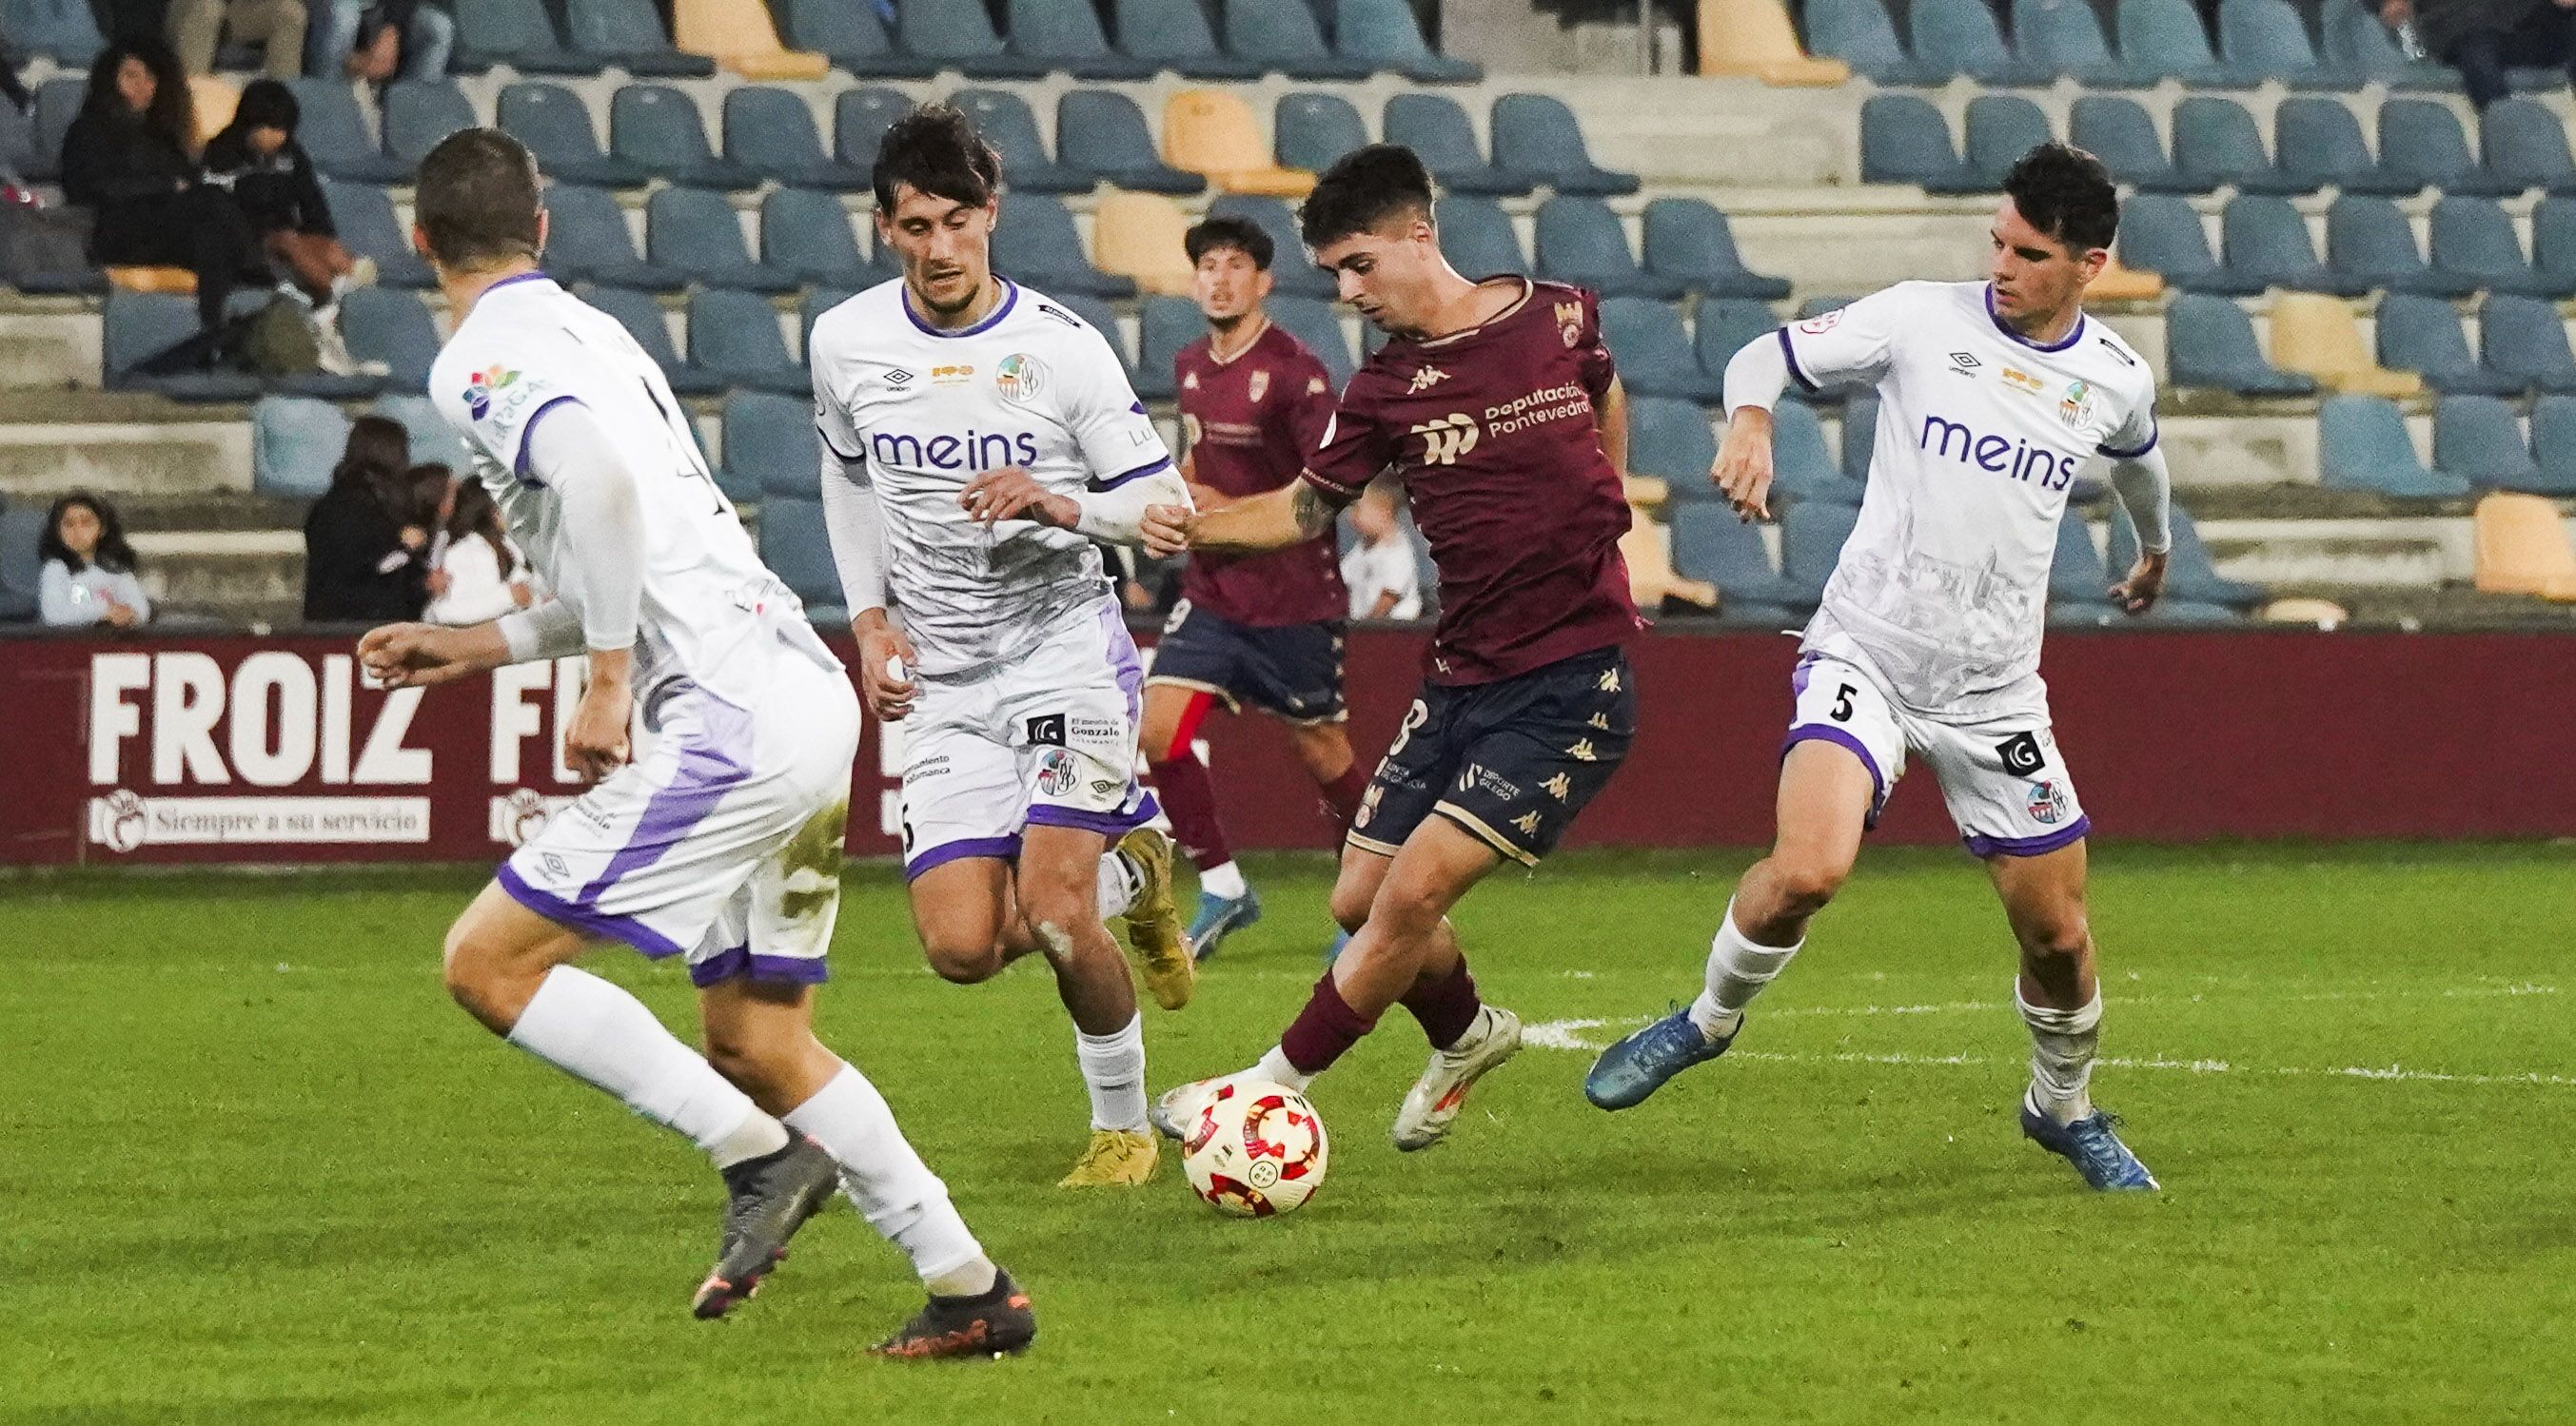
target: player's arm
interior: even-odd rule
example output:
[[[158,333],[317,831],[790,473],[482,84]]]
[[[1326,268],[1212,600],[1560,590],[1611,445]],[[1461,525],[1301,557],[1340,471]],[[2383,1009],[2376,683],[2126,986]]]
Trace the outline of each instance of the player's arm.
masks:
[[[1081,492],[1066,494],[1046,490],[1024,468],[1007,467],[978,475],[961,493],[960,504],[974,520],[989,526],[1010,518],[1025,518],[1111,544],[1131,547],[1144,543],[1143,521],[1148,508],[1191,502],[1183,477],[1145,409],[1124,377],[1122,360],[1100,334],[1086,327],[1066,339],[1072,346],[1058,380],[1062,417],[1093,476]]]
[[[612,438],[588,407],[573,399],[557,402],[525,431],[525,465],[560,498],[567,556],[561,578],[588,656],[588,682],[566,733],[566,761],[591,780],[608,775],[628,759],[627,733],[632,711],[632,651],[638,632],[648,551],[641,490],[636,473],[618,453]]]
[[[1148,553],[1160,559],[1190,549],[1227,553],[1254,553],[1291,547],[1320,536],[1331,528],[1337,510],[1314,484],[1302,479],[1286,487],[1237,500],[1203,513],[1177,504],[1161,504],[1147,511],[1142,525],[1143,543]]]
[[[1622,381],[1613,375],[1606,390],[1595,404],[1595,421],[1600,447],[1614,470],[1624,477],[1628,471],[1628,402]]]
[[[2152,444],[2137,454],[2113,457],[2109,475],[2112,486],[2138,534],[2140,554],[2126,578],[2109,591],[2110,597],[2132,616],[2147,612],[2159,598],[2166,575],[2171,545],[2170,510],[2171,480],[2162,449]]]
[[[884,721],[898,721],[909,713],[918,690],[908,674],[918,655],[903,632],[893,625],[888,615],[886,521],[883,501],[869,478],[864,459],[849,459],[835,450],[832,435],[826,429],[820,455],[821,502],[833,556],[859,650],[860,690],[871,712]]]
[[[1876,382],[1888,371],[1897,334],[1905,324],[1908,299],[1902,285],[1860,299],[1843,308],[1771,331],[1746,344],[1729,362],[1722,381],[1729,425],[1710,477],[1742,519],[1769,518],[1768,494],[1773,478],[1773,410],[1793,383],[1805,394],[1816,394],[1827,384],[1848,381]]]

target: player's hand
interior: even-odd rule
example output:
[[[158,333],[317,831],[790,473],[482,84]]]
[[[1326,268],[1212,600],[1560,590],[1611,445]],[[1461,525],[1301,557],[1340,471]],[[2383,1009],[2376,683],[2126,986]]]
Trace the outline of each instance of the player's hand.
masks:
[[[632,711],[631,689],[626,679],[601,677],[594,671],[565,734],[565,760],[584,783],[595,783],[607,777],[630,759],[628,734]]]
[[[988,471],[973,478],[960,494],[959,502],[970,518],[988,528],[1006,519],[1024,518],[1058,528],[1073,529],[1080,517],[1080,507],[1068,496],[1049,492],[1023,468],[1011,466]]]
[[[904,634],[884,622],[881,612],[868,622],[853,621],[860,651],[860,687],[868,710],[883,722],[898,722],[910,712],[919,691],[908,675],[918,655]]]
[[[2161,594],[2168,568],[2169,553],[2152,553],[2142,552],[2126,580],[2112,587],[2109,592],[2111,599],[2130,615],[2141,615],[2151,609]]]
[[[1743,522],[1772,518],[1767,499],[1774,478],[1771,412],[1753,407],[1743,407],[1734,412],[1711,475],[1712,482]]]
[[[1232,498],[1215,488],[1191,482],[1186,484],[1186,490],[1194,506],[1201,511],[1213,510],[1227,504]]]
[[[1189,550],[1196,533],[1200,512],[1185,506],[1171,505],[1149,505],[1144,511],[1140,527],[1147,553],[1157,559],[1172,557]]]
[[[490,665],[479,655],[470,630],[420,623],[398,623],[369,630],[358,642],[358,658],[366,673],[385,688],[428,687],[453,681],[481,671]]]

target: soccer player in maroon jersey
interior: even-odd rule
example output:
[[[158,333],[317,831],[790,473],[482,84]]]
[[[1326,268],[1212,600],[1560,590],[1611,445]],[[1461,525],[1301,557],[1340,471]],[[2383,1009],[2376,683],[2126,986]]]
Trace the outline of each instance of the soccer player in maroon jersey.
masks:
[[[1287,723],[1297,755],[1322,792],[1338,825],[1347,828],[1366,786],[1343,725],[1342,658],[1346,596],[1328,527],[1287,548],[1244,556],[1201,551],[1185,566],[1181,597],[1164,630],[1145,689],[1140,741],[1181,849],[1198,868],[1202,896],[1188,938],[1200,961],[1214,955],[1226,936],[1259,920],[1261,905],[1232,859],[1207,769],[1192,747],[1200,725],[1213,705],[1255,708]],[[1211,330],[1174,357],[1178,402],[1188,445],[1182,468],[1202,509],[1292,486],[1332,417],[1335,392],[1326,367],[1297,338],[1270,322],[1262,306],[1272,289],[1273,243],[1258,224],[1220,215],[1192,227],[1184,239],[1195,270],[1194,297]]]
[[[1503,861],[1534,865],[1618,766],[1633,736],[1635,691],[1622,646],[1640,626],[1617,545],[1630,520],[1622,489],[1626,408],[1589,291],[1511,276],[1470,280],[1449,267],[1438,245],[1429,174],[1409,149],[1379,144],[1354,151],[1326,172],[1301,213],[1302,235],[1345,299],[1393,338],[1348,384],[1326,437],[1294,486],[1202,514],[1169,505],[1146,513],[1148,549],[1278,550],[1313,538],[1382,471],[1400,475],[1438,571],[1442,614],[1426,659],[1426,684],[1370,784],[1348,834],[1331,909],[1353,937],[1277,1045],[1241,1076],[1304,1088],[1400,1003],[1421,1023],[1434,1053],[1392,1126],[1400,1150],[1428,1148],[1448,1132],[1473,1081],[1517,1050],[1521,1027],[1510,1011],[1482,1003],[1445,913]],[[1204,1096],[1206,1081],[1169,1090],[1154,1107],[1157,1127],[1178,1138]]]

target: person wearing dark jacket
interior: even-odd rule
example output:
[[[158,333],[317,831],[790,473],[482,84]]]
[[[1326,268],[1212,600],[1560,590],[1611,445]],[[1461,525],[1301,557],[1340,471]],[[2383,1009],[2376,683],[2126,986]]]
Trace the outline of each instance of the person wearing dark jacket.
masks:
[[[2576,0],[2380,0],[2376,7],[2383,22],[2392,28],[2411,22],[2419,48],[2426,54],[2458,70],[2472,105],[2481,111],[2509,92],[2508,67],[2568,67],[2571,85],[2576,85]]]
[[[269,259],[313,310],[313,325],[325,369],[344,372],[355,369],[337,332],[337,302],[356,278],[358,263],[340,240],[312,161],[295,136],[301,112],[293,92],[280,81],[262,78],[245,86],[231,122],[207,144],[202,161],[209,183],[228,189]]]
[[[315,503],[306,517],[305,620],[316,622],[402,622],[419,620],[427,602],[424,550],[428,542],[428,512],[417,509],[405,427],[387,417],[358,417],[327,491]]]
[[[81,110],[65,134],[61,156],[62,183],[69,202],[92,213],[91,258],[103,265],[179,266],[195,273],[200,320],[209,332],[219,329],[226,299],[239,281],[269,282],[269,270],[246,220],[228,192],[203,183],[193,143],[193,117],[186,83],[168,49],[155,40],[111,44],[96,57]]]

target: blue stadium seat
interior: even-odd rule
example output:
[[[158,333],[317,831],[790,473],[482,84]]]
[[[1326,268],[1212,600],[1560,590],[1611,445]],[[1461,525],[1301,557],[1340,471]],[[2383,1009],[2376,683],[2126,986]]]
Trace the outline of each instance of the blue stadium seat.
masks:
[[[2437,469],[2461,477],[2478,489],[2538,493],[2542,478],[2512,408],[2496,397],[2464,395],[2442,398],[2436,410],[2434,428],[2434,464]]]
[[[1878,94],[1864,101],[1861,114],[1861,166],[1863,182],[1911,184],[1933,194],[1958,194],[1996,191],[1996,181],[1959,158],[1944,117],[1930,102],[1910,94]]]
[[[389,369],[388,388],[408,392],[424,392],[442,341],[428,308],[412,292],[380,287],[355,289],[344,295],[341,304],[341,331],[352,355],[364,360],[382,361]]]
[[[678,269],[641,260],[622,209],[607,191],[578,185],[555,184],[545,191],[550,226],[544,263],[560,279],[654,292],[676,291],[687,283],[686,274]]]
[[[2114,54],[2098,17],[2088,0],[2013,0],[2012,27],[2020,57],[2051,74],[2068,77],[2090,88],[2153,87],[2158,76],[2127,64]]]
[[[1695,198],[1661,198],[1648,202],[1643,217],[1643,259],[1648,270],[1670,278],[1707,297],[1744,298],[1768,301],[1787,297],[1792,289],[1789,280],[1753,273],[1743,265],[1725,215],[1703,200]]]
[[[2152,119],[2135,100],[2113,96],[2089,95],[2076,99],[2071,112],[2070,141],[2101,159],[2116,182],[2128,185],[2143,193],[2178,193],[2207,191],[2207,187],[2178,172],[2167,158]]]
[[[872,264],[859,245],[850,215],[837,195],[818,190],[779,187],[762,200],[760,225],[762,261],[769,267],[792,273],[809,285],[849,289],[865,288],[899,275],[891,265]]]
[[[1120,53],[1110,45],[1091,0],[1009,0],[1007,11],[1008,46],[1015,56],[1086,81],[1139,81],[1151,78],[1156,71],[1155,64]],[[1067,131],[1059,128],[1059,146],[1065,145]]]
[[[1920,63],[1907,52],[1885,7],[1877,0],[1810,0],[1803,12],[1806,48],[1813,55],[1841,60],[1855,72],[1885,85],[1936,85],[1948,78],[1937,66]]]
[[[1079,295],[1054,299],[1063,307],[1078,316],[1100,333],[1116,352],[1133,388],[1142,394],[1141,387],[1136,387],[1136,361],[1115,309],[1099,298]]]
[[[1005,220],[994,229],[991,253],[995,270],[1049,293],[1086,294],[1117,300],[1135,296],[1135,284],[1127,278],[1104,273],[1091,264],[1072,217],[1059,199],[1041,194],[1014,195],[1005,199]]]
[[[595,287],[585,292],[584,299],[619,322],[663,371],[673,392],[679,396],[714,395],[725,389],[722,379],[683,361],[673,343],[664,310],[656,297],[634,289]]]
[[[31,133],[26,139],[21,176],[41,182],[58,179],[62,143],[85,98],[86,79],[59,75],[37,85]]]
[[[2535,459],[2535,476],[2528,489],[2560,500],[2576,496],[2576,397],[2546,394],[2533,403],[2530,420],[2530,446]]]
[[[732,191],[758,188],[763,178],[747,167],[716,158],[695,102],[675,87],[655,84],[623,86],[612,99],[610,121],[610,155],[633,163],[668,182]]]
[[[248,402],[262,394],[261,383],[253,377],[229,371],[193,372],[176,375],[145,375],[133,368],[198,334],[200,325],[192,298],[110,289],[102,308],[102,358],[104,385],[111,390],[140,390],[157,392],[183,402]]]
[[[979,80],[1042,78],[1048,71],[1048,64],[1011,54],[996,31],[983,0],[906,0],[895,8],[896,36],[903,49]]]
[[[2481,353],[2485,366],[2524,388],[2548,392],[2576,392],[2576,354],[2572,354],[2563,319],[2554,303],[2531,297],[2499,294],[2489,296],[2480,309]]]
[[[2398,90],[2458,90],[2461,86],[2456,72],[2438,62],[2409,59],[2377,15],[2375,6],[2325,4],[2318,7],[2321,36],[2320,54],[2328,63],[2346,69],[2367,82],[2377,82]]]
[[[2347,68],[2320,61],[2298,11],[2286,0],[2221,0],[2216,9],[2219,52],[2227,66],[2241,75],[2280,80],[2295,88],[2359,89],[2361,76]]]
[[[390,198],[383,190],[353,183],[324,182],[325,197],[341,242],[354,254],[374,260],[378,267],[377,283],[388,286],[425,289],[435,285],[434,273],[414,251],[407,233],[400,224]]]
[[[842,92],[835,101],[834,118],[835,154],[842,165],[859,173],[872,175],[885,131],[914,105],[902,92],[885,86],[864,86]]]
[[[455,8],[457,29],[450,67],[460,73],[479,74],[498,66],[506,66],[522,74],[586,75],[599,73],[601,61],[574,51],[564,44],[543,0],[476,0]]]
[[[960,89],[949,101],[965,112],[1000,156],[1005,186],[1021,193],[1088,193],[1097,183],[1094,174],[1057,162],[1047,149],[1025,100],[1003,89]]]
[[[2174,300],[2168,310],[2168,365],[2174,386],[2215,388],[2251,397],[2295,397],[2315,394],[2318,384],[2310,377],[2277,369],[2265,358],[2255,339],[2249,316],[2232,301],[2220,296],[2186,292]]]
[[[2533,209],[2531,215],[2534,267],[2557,278],[2576,281],[2576,198],[2555,195],[2542,199]]]
[[[1874,389],[1853,393],[1845,402],[1841,412],[1839,462],[1845,477],[1863,483],[1868,479],[1873,454],[1880,403]]]
[[[755,262],[733,208],[723,195],[709,190],[672,187],[653,192],[646,206],[646,260],[686,273],[696,285],[745,289],[765,293],[790,293],[802,284],[796,274]]]
[[[783,38],[796,50],[826,54],[836,68],[862,79],[930,79],[943,67],[938,61],[906,52],[892,37],[872,5],[843,0],[783,0]]]
[[[2190,514],[2177,503],[2169,508],[2169,527],[2172,542],[2165,591],[2169,603],[2158,606],[2159,622],[2191,621],[2214,613],[2219,618],[2260,603],[2268,592],[2258,584],[2232,579],[2219,574]],[[2138,558],[2139,542],[2124,505],[2114,500],[2108,522],[2106,571],[2123,578]]]
[[[2448,194],[2502,196],[2516,187],[2486,169],[2472,154],[2457,115],[2441,102],[2418,99],[2390,99],[2379,107],[2379,144],[2382,166],[2425,187],[2436,187]]]
[[[1753,340],[1767,337],[1782,324],[1777,314],[1764,302],[1747,299],[1702,300],[1695,314],[1694,346],[1702,369],[1721,378],[1734,356]]]
[[[2070,500],[2061,514],[2056,546],[2049,573],[2048,595],[2054,617],[2056,605],[2105,615],[2114,611],[2106,593],[2115,580],[2094,544],[2088,524],[2079,508]]]
[[[1316,92],[1294,92],[1281,97],[1274,108],[1274,157],[1284,167],[1320,173],[1344,155],[1370,142],[1358,110],[1343,96]]]
[[[1619,217],[1597,198],[1560,196],[1546,200],[1536,216],[1534,248],[1538,274],[1548,279],[1588,287],[1605,296],[1633,296],[1673,300],[1685,295],[1684,284],[1641,268],[1629,248]]]
[[[816,287],[808,289],[798,302],[800,342],[810,344],[811,332],[816,321],[823,315],[855,295],[851,289],[843,288]]]
[[[2330,269],[2319,260],[2304,219],[2286,197],[2250,194],[2230,199],[2222,216],[2222,249],[2225,264],[2231,271],[2260,280],[2267,287],[2356,298],[2371,289],[2367,280]]]
[[[1272,241],[1274,250],[1272,269],[1274,290],[1282,294],[1313,297],[1329,301],[1337,297],[1337,282],[1308,261],[1294,214],[1281,198],[1252,195],[1221,195],[1210,202],[1208,215],[1244,218],[1258,225]]]
[[[844,598],[818,493],[817,498],[809,499],[783,495],[765,497],[759,515],[757,544],[761,561],[809,606],[838,606]]]
[[[2048,118],[2033,101],[2020,95],[1985,94],[1971,100],[1966,113],[1965,163],[1982,190],[1998,192],[2009,169],[2033,148],[2054,138]]]
[[[1385,140],[1412,148],[1446,193],[1476,195],[1527,195],[1537,182],[1538,176],[1511,172],[1487,161],[1479,148],[1469,118],[1456,101],[1439,94],[1399,93],[1388,100],[1383,115]]]
[[[567,32],[572,50],[640,78],[671,77],[709,77],[715,73],[714,61],[704,56],[684,53],[674,47],[651,0],[563,0]],[[468,0],[470,6],[483,0]]]
[[[718,483],[730,493],[738,489],[756,493],[750,498],[819,500],[820,445],[809,399],[737,389],[726,396],[722,407],[723,461]]]
[[[529,148],[545,174],[556,181],[614,188],[643,187],[652,176],[639,164],[607,156],[600,148],[587,107],[567,87],[547,82],[521,82],[504,87],[498,103],[498,125]]]
[[[703,290],[691,296],[687,321],[687,354],[690,364],[719,376],[730,388],[812,397],[812,379],[806,368],[791,356],[780,331],[779,314],[766,298],[749,292],[729,290]]]
[[[1326,42],[1316,12],[1306,3],[1280,3],[1276,0],[1221,0],[1225,49],[1231,54],[1300,81],[1354,80],[1367,78],[1376,68],[1369,61],[1334,54]]]
[[[49,511],[30,502],[12,506],[0,500],[0,621],[24,625],[33,623],[39,614],[42,563],[39,550]]]
[[[1629,400],[1629,472],[1666,480],[1676,501],[1717,499],[1708,477],[1718,449],[1707,412],[1694,401],[1639,394]]]
[[[1983,84],[2038,86],[2050,83],[2054,72],[2048,67],[2017,58],[2005,41],[1996,17],[1983,0],[1914,0],[1907,15],[1916,62],[1950,73],[1963,74]]]
[[[352,422],[334,404],[309,397],[263,396],[250,409],[253,491],[262,496],[289,499],[315,499],[328,489],[332,473],[346,445]]]
[[[1847,477],[1827,449],[1820,422],[1813,408],[1803,401],[1788,398],[1773,407],[1773,505],[1775,512],[1785,503],[1833,503],[1858,507],[1866,486]]]
[[[1830,501],[1805,501],[1790,507],[1780,518],[1783,576],[1797,591],[1796,606],[1810,609],[1821,601],[1823,589],[1858,519],[1858,507]]]
[[[0,29],[24,55],[49,58],[65,70],[85,71],[106,43],[88,0],[9,0],[0,7]]]
[[[1667,510],[1675,570],[1684,576],[1717,585],[1724,598],[1720,613],[1734,622],[1782,627],[1797,621],[1803,609],[1804,591],[1779,576],[1759,528],[1740,520],[1732,511],[1714,500],[1672,504]],[[1704,471],[1698,483],[1706,484]]]
[[[410,458],[413,464],[441,464],[460,474],[472,470],[472,448],[450,427],[430,397],[424,394],[389,392],[375,399],[368,412],[389,418],[404,426],[410,437]]]
[[[2314,191],[2309,180],[2281,171],[2266,153],[2254,120],[2244,107],[2230,99],[2199,96],[2183,99],[2176,107],[2173,124],[2173,165],[2196,192],[2228,184],[2242,193],[2288,194]]]
[[[1434,52],[1425,40],[1412,5],[1406,0],[1336,0],[1333,9],[1333,31],[1336,53],[1376,71],[1398,73],[1418,83],[1474,83],[1484,78],[1481,65]]]
[[[1215,32],[1198,0],[1114,0],[1114,28],[1121,51],[1193,80],[1247,80],[1259,78],[1267,69],[1261,62],[1226,53],[1217,43]]]
[[[2252,296],[2263,290],[2262,281],[2224,268],[2212,254],[2200,215],[2181,196],[2142,194],[2131,198],[2120,217],[2118,252],[2126,267],[2158,274],[2171,286],[2184,291]]]
[[[2284,100],[2275,112],[2275,149],[2280,167],[2306,187],[2334,186],[2344,194],[2402,197],[2417,193],[2424,184],[2410,176],[2386,167],[2372,157],[2352,109],[2339,99],[2317,96],[2294,96]]]
[[[2119,0],[2115,16],[2119,51],[2131,69],[2176,78],[2192,88],[2254,88],[2262,76],[2249,76],[2220,63],[2199,14],[2188,0]]]
[[[763,177],[794,186],[849,192],[863,191],[872,186],[872,167],[858,164],[846,150],[839,160],[826,153],[811,111],[795,92],[779,88],[744,86],[728,91],[723,107],[724,157]],[[868,102],[851,98],[868,90],[847,91],[840,99],[844,112]],[[1016,176],[1006,173],[1006,183],[1017,183]],[[873,165],[874,152],[871,144],[867,165]],[[881,140],[882,126],[873,137]]]
[[[2510,98],[2491,104],[2479,118],[2484,166],[2509,188],[2576,195],[2576,157],[2572,157],[2567,128],[2547,106],[2529,98]]]
[[[1315,298],[1274,295],[1266,306],[1269,317],[1279,326],[1308,346],[1325,366],[1337,393],[1356,371],[1356,358],[1335,306]]]
[[[1076,90],[1066,92],[1058,102],[1056,130],[1059,150],[1068,169],[1091,172],[1112,186],[1128,190],[1186,196],[1205,192],[1205,177],[1172,167],[1161,160],[1144,115],[1133,100],[1124,94],[1103,90]]]
[[[1455,196],[1442,199],[1437,206],[1439,244],[1450,262],[1461,274],[1478,279],[1505,273],[1528,275],[1531,270],[1507,215],[1491,199]]]
[[[2493,199],[2447,196],[2435,203],[2430,224],[2430,253],[2433,268],[2474,281],[2480,287],[2501,292],[2562,298],[2576,294],[2576,282],[2564,275],[2535,269],[2525,258],[2511,220]]]
[[[1546,94],[1514,93],[1497,97],[1490,111],[1495,167],[1531,176],[1563,195],[1622,196],[1638,192],[1642,182],[1636,174],[1607,169],[1594,162],[1576,116],[1562,101]]]
[[[445,137],[479,123],[470,102],[453,80],[398,81],[385,88],[382,108],[384,149],[401,167],[406,179],[414,172],[421,159]]]
[[[379,185],[408,183],[413,174],[410,166],[388,156],[371,137],[349,84],[337,80],[288,80],[301,112],[296,137],[321,175],[338,180]]]
[[[2427,386],[2441,393],[2505,395],[2520,394],[2523,384],[2482,366],[2471,352],[2454,306],[2440,297],[2392,292],[2383,298],[2375,314],[2375,344],[2378,363],[2388,369],[2418,372]]]
[[[1678,310],[1668,302],[1641,297],[1605,297],[1600,304],[1600,328],[1626,389],[1633,396],[1664,396],[1711,405],[1719,400],[1721,384],[1716,374],[1702,369]]]
[[[1174,361],[1179,351],[1207,332],[1206,321],[1191,300],[1175,297],[1154,296],[1145,298],[1140,307],[1140,353],[1137,364],[1138,394],[1148,400],[1167,400],[1174,395]]]
[[[2475,280],[2459,274],[2434,271],[2416,244],[2411,223],[2395,203],[2384,197],[2345,195],[2335,201],[2327,213],[2327,262],[2338,271],[2390,292],[2461,298],[2478,290]]]
[[[2441,499],[2466,495],[2470,488],[2465,479],[2426,468],[2406,430],[2403,415],[2391,400],[2369,396],[2331,396],[2320,410],[2320,472],[2322,485],[2329,489],[2360,491],[2401,499]]]

